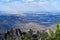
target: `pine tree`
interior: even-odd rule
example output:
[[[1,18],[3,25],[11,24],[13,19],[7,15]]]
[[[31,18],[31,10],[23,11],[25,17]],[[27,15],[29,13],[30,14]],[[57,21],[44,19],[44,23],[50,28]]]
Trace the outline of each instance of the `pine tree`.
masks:
[[[10,40],[18,40],[18,36],[16,34],[16,30],[12,28],[11,29],[9,33],[8,35],[7,33],[7,38],[5,39]]]
[[[57,27],[55,35],[55,40],[60,40],[60,24],[58,24]]]
[[[50,35],[47,40],[60,40],[60,22],[58,25],[57,23],[57,28],[55,33],[52,33],[54,32],[50,29],[49,28],[50,34]]]
[[[54,38],[54,33],[50,28],[49,30],[50,34],[48,38],[45,40],[53,40]]]

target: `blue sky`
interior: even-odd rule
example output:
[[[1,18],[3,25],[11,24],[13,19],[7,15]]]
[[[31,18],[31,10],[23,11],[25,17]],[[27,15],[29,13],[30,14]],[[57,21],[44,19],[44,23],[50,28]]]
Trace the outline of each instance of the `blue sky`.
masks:
[[[4,11],[13,12],[22,12],[35,11],[47,11],[51,12],[60,11],[60,0],[0,0],[0,11]]]

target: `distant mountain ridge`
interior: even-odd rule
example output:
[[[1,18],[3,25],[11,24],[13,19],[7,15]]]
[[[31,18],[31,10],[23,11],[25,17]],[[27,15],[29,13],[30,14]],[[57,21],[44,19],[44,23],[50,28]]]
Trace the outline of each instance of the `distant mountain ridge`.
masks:
[[[4,13],[2,15],[0,14],[0,32],[4,33],[4,32],[7,32],[7,30],[9,31],[11,28],[20,28],[21,29],[21,28],[26,30],[23,30],[24,31],[27,30],[27,28],[25,28],[28,25],[29,27],[28,27],[30,29],[31,28],[32,29],[33,28],[34,29],[34,28],[37,28],[41,26],[43,27],[44,26],[44,27],[50,27],[51,25],[54,25],[57,24],[60,21],[60,15],[51,15],[51,14],[48,14],[48,15],[47,14],[32,14],[32,13],[30,14],[30,13],[26,13],[24,14],[24,13],[23,14],[8,14],[8,15],[3,15]],[[37,26],[35,26],[37,24]],[[39,26],[37,27],[37,26]],[[29,25],[28,24],[29,24]],[[35,24],[35,25],[34,24]],[[31,25],[31,26],[30,26]],[[32,26],[33,26],[33,27]],[[35,26],[35,27],[34,26]]]

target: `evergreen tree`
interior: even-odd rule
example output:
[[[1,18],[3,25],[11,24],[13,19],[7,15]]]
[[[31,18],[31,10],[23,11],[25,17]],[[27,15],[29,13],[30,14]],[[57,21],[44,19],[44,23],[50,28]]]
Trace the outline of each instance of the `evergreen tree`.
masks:
[[[50,29],[49,30],[50,34],[48,38],[45,40],[53,40],[54,36],[54,32]]]
[[[40,37],[41,35],[40,39],[41,37],[41,40],[46,40],[47,36],[48,38],[48,33],[43,30],[42,31]]]
[[[58,24],[57,27],[55,35],[55,40],[60,40],[60,24]]]
[[[9,33],[8,35],[7,33],[7,40],[18,40],[18,38],[16,34],[16,30],[12,28]]]
[[[60,24],[57,24],[57,28],[55,33],[52,33],[54,32],[50,29],[49,28],[50,32],[50,35],[47,40],[60,40]]]

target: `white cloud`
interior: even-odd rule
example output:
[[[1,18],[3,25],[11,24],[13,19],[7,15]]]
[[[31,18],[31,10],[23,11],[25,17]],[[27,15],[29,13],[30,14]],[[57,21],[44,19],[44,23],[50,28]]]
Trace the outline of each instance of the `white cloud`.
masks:
[[[11,0],[0,0],[0,2],[9,2]]]
[[[4,11],[8,11],[13,12],[11,11],[17,12],[21,12],[34,11],[60,11],[60,3],[56,1],[51,2],[49,1],[42,2],[38,1],[40,2],[36,2],[33,0],[23,0],[24,2],[24,3],[20,3],[20,1],[16,1],[11,3],[1,4],[0,5],[0,10]],[[9,1],[10,0],[8,0],[8,1]],[[25,1],[26,1],[27,2],[25,2]]]
[[[53,2],[40,2],[37,4],[41,7],[40,8],[47,10],[45,11],[60,11],[59,8],[60,10],[60,3],[55,1]]]
[[[27,2],[33,2],[35,0],[24,0]]]

